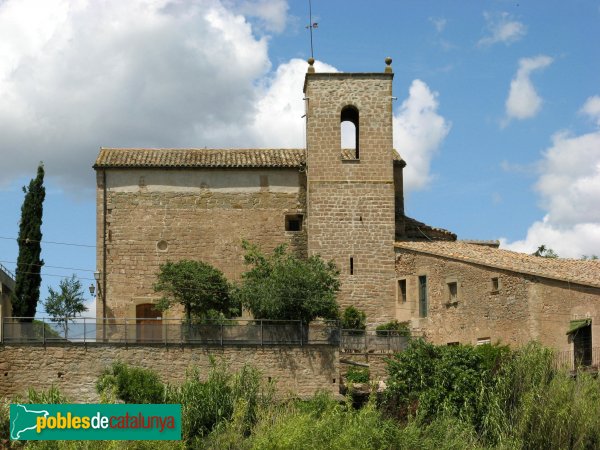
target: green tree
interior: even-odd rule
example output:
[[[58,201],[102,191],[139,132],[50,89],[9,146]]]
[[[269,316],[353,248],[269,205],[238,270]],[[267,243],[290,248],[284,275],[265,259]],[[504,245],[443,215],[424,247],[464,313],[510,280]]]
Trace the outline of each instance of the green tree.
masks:
[[[193,317],[206,318],[214,318],[220,315],[231,317],[239,314],[239,308],[230,294],[230,286],[222,272],[209,264],[201,261],[181,260],[177,262],[168,262],[161,265],[154,288],[155,292],[161,292],[165,295],[157,304],[158,309],[165,310],[177,303],[184,306],[186,317],[189,322]]]
[[[366,315],[364,311],[360,310],[353,306],[348,306],[344,311],[342,316],[341,325],[342,329],[355,330],[366,330]]]
[[[45,189],[43,185],[44,173],[44,168],[41,162],[37,170],[37,177],[31,180],[28,188],[23,187],[23,191],[26,195],[21,210],[21,217],[18,236],[19,254],[17,259],[15,292],[12,297],[13,315],[17,317],[34,317],[39,299],[41,279],[41,269],[44,263],[41,257],[41,246],[42,234],[41,230],[43,209],[43,203],[45,196]]]
[[[73,318],[87,310],[84,304],[84,292],[81,283],[74,273],[71,278],[65,278],[60,281],[58,291],[55,291],[52,287],[48,287],[49,295],[44,303],[45,310],[51,317],[54,321],[59,323],[63,328],[65,340],[68,338],[68,327],[69,321],[73,321]]]
[[[552,249],[547,247],[543,244],[538,247],[538,249],[531,255],[541,257],[554,259],[559,257],[557,253],[553,250]]]
[[[312,256],[306,259],[301,259],[286,250],[286,245],[277,246],[271,255],[264,255],[258,246],[243,241],[245,263],[252,267],[242,275],[242,280],[237,289],[237,294],[242,304],[249,309],[256,319],[287,320],[300,320],[306,324],[318,317],[329,319],[339,319],[339,307],[335,298],[340,287],[339,278],[339,271],[333,262],[325,262],[318,256]]]

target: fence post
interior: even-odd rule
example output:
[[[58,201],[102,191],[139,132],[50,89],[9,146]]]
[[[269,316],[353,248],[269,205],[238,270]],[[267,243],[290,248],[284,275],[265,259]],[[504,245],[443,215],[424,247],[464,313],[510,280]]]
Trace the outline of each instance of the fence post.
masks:
[[[260,327],[261,344],[261,348],[264,344],[263,331],[263,319],[261,319],[260,321],[261,329]]]
[[[299,323],[300,335],[300,345],[302,348],[303,344],[303,329],[302,322],[300,319]]]
[[[364,330],[364,350],[366,354],[368,350],[368,341],[367,330]]]
[[[224,334],[224,325],[222,322],[220,325],[220,343],[223,348]]]
[[[84,330],[83,337],[83,341],[85,345],[86,342],[86,319],[84,316],[83,321]]]
[[[127,320],[125,317],[124,322],[124,326],[125,330],[124,335],[126,345],[128,343],[127,328]]]
[[[42,321],[42,326],[43,334],[42,332],[43,339],[43,343],[45,346],[46,342],[45,329],[46,329],[45,324],[45,318],[43,318]]]

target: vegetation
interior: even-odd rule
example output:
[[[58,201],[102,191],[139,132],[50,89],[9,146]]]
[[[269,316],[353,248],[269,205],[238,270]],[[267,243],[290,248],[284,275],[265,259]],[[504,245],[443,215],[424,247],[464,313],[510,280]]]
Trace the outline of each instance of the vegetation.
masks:
[[[130,367],[120,362],[116,362],[110,368],[106,369],[100,377],[96,384],[96,389],[103,399],[111,399],[115,398],[127,403],[142,404],[163,403],[165,395],[165,387],[156,374],[149,370],[136,367]]]
[[[44,263],[41,257],[41,246],[42,234],[41,230],[43,210],[43,203],[45,196],[45,189],[43,185],[44,173],[44,165],[40,163],[37,170],[37,176],[30,181],[28,188],[23,187],[25,198],[21,210],[18,239],[19,251],[16,269],[16,284],[12,299],[13,316],[31,318],[35,316],[37,305],[39,301],[41,278],[40,272]]]
[[[155,292],[161,292],[165,295],[157,304],[158,309],[165,310],[178,303],[184,306],[186,317],[189,322],[194,318],[208,319],[235,316],[240,314],[239,307],[231,297],[229,284],[221,271],[208,264],[201,261],[182,260],[177,262],[168,262],[161,265],[154,288]]]
[[[342,329],[351,330],[366,330],[366,314],[362,311],[353,306],[349,306],[344,310],[341,321],[341,325]]]
[[[242,275],[242,280],[237,289],[237,295],[243,305],[258,319],[287,320],[300,320],[306,324],[318,317],[326,319],[339,319],[339,307],[336,300],[336,296],[339,289],[339,272],[333,262],[324,262],[319,256],[312,256],[307,259],[301,259],[286,250],[285,245],[278,246],[271,255],[265,255],[257,246],[244,241],[245,261],[251,268]]]
[[[347,371],[346,376],[346,381],[352,383],[368,383],[370,380],[370,372],[368,367],[364,367],[350,366]]]
[[[559,257],[557,253],[553,250],[552,249],[547,247],[543,244],[538,247],[538,249],[531,255],[535,256],[554,259]]]
[[[398,322],[396,319],[387,323],[380,325],[376,327],[376,334],[382,336],[400,336],[411,337],[411,332],[409,322]]]
[[[49,295],[44,304],[45,309],[54,321],[60,323],[63,329],[65,339],[68,339],[68,327],[69,321],[79,314],[84,313],[87,309],[84,303],[84,293],[81,283],[73,273],[72,278],[65,278],[59,282],[59,291],[55,291],[52,287],[48,287]]]
[[[342,404],[327,393],[319,393],[307,401],[294,400],[274,401],[270,385],[263,382],[258,372],[249,366],[233,374],[220,364],[214,363],[204,382],[196,371],[191,372],[181,386],[161,386],[165,401],[183,405],[183,442],[44,442],[27,442],[26,449],[90,449],[105,450],[118,448],[139,449],[315,449],[494,449],[498,450],[519,449],[595,449],[600,447],[600,380],[583,372],[574,376],[556,367],[552,351],[534,343],[514,352],[501,345],[467,346],[437,346],[414,340],[407,350],[389,361],[388,393],[381,403],[374,394],[362,409],[354,409],[349,395]],[[156,384],[155,374],[126,366],[125,384],[136,384],[141,391],[147,390],[143,386]],[[34,402],[64,401],[57,390],[28,396]],[[8,430],[7,403],[0,404],[0,431]],[[111,401],[123,401],[125,397],[120,394]],[[132,389],[130,401],[139,401]],[[149,379],[140,383],[133,375]]]

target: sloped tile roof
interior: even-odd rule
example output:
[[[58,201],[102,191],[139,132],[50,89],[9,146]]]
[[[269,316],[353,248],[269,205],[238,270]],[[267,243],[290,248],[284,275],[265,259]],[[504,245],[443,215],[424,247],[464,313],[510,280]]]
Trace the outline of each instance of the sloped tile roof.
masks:
[[[444,229],[431,226],[410,217],[404,215],[405,223],[405,232],[406,238],[413,240],[413,239],[422,240],[420,239],[431,240],[448,240],[453,241],[457,239],[457,235],[456,234]]]
[[[286,168],[300,168],[305,162],[305,149],[149,149],[127,148],[101,148],[93,168],[199,168],[204,167],[227,168],[277,167]]]
[[[132,148],[102,148],[94,164],[94,168],[201,168],[205,167],[226,168],[251,168],[255,167],[294,168],[302,167],[306,162],[306,156],[305,149],[298,148],[292,149],[154,149]],[[393,149],[393,162],[402,161],[399,154]],[[349,150],[342,151],[342,157],[349,155]]]
[[[554,259],[541,257],[500,249],[492,248],[488,246],[470,244],[461,241],[407,242],[402,241],[394,245],[398,248],[444,257],[450,259],[531,275],[589,286],[600,287],[600,260],[578,260],[558,258]]]

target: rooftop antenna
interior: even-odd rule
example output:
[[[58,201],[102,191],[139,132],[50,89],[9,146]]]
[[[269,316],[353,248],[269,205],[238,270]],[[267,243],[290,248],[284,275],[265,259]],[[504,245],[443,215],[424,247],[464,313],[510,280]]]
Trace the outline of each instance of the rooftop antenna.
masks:
[[[305,28],[309,29],[310,35],[311,56],[314,60],[313,43],[313,29],[317,29],[318,27],[318,23],[316,22],[312,23],[312,9],[311,0],[308,0],[309,4],[309,25],[305,27]]]

